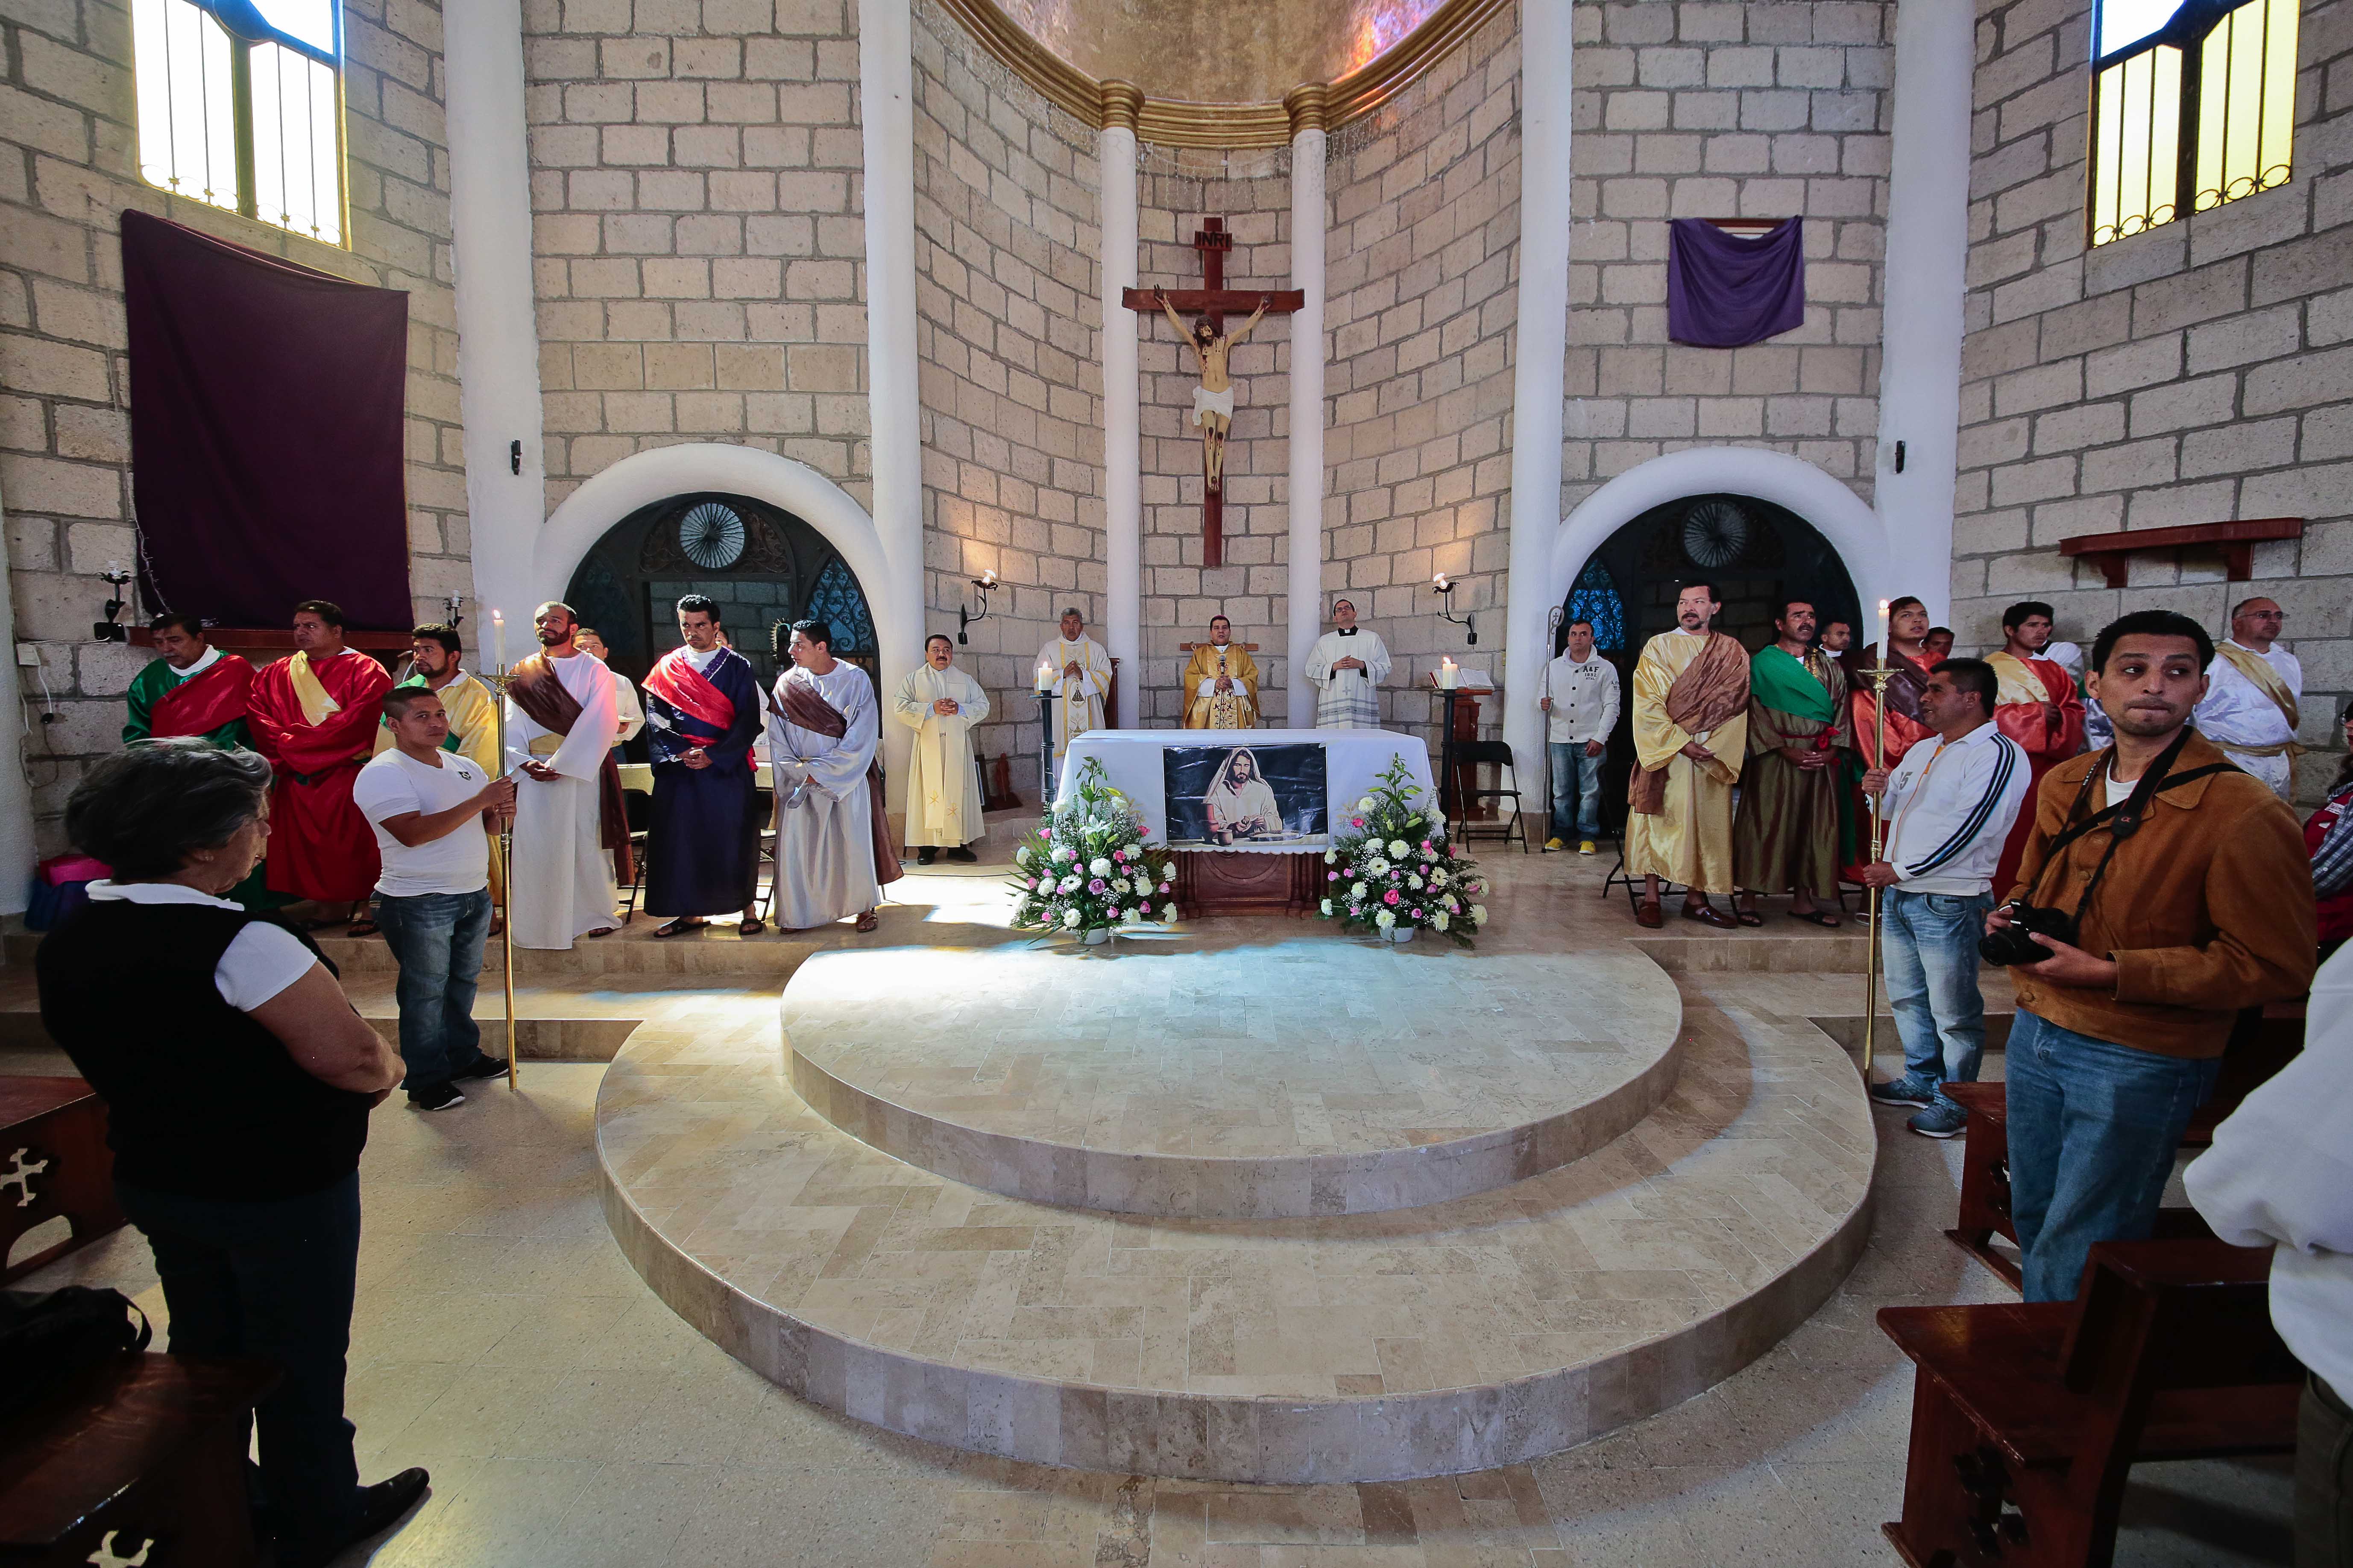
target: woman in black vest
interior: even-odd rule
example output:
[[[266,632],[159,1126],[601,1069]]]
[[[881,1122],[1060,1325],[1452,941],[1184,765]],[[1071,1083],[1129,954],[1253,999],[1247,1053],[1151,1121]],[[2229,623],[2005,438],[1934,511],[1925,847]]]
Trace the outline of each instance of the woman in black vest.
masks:
[[[164,1293],[173,1353],[252,1356],[277,1362],[285,1376],[260,1406],[257,1522],[277,1538],[280,1564],[323,1564],[346,1544],[386,1528],[424,1492],[427,1472],[414,1468],[374,1487],[361,1488],[343,1397],[361,1221],[357,1170],[370,1110],[402,1077],[400,1058],[348,1005],[332,969],[306,937],[222,899],[258,862],[266,841],[270,765],[259,756],[185,738],[142,742],[99,763],[71,793],[65,825],[75,846],[112,870],[41,944],[37,961],[43,1024],[108,1105],[118,1195],[124,1212],[148,1237]]]

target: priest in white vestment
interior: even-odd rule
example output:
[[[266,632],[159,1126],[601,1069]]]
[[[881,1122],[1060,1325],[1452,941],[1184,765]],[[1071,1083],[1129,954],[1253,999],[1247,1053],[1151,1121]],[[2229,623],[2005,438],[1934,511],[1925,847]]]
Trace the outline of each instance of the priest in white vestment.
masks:
[[[877,759],[880,715],[874,687],[862,668],[832,658],[830,628],[821,621],[795,623],[786,652],[793,663],[776,681],[767,725],[777,810],[774,918],[780,931],[804,930],[855,915],[860,931],[875,931],[881,885],[903,874],[888,839]]]
[[[1060,637],[1042,646],[1038,664],[1050,672],[1049,679],[1060,699],[1053,707],[1053,754],[1058,760],[1063,756],[1071,738],[1104,725],[1104,700],[1112,689],[1113,672],[1106,650],[1085,635],[1083,617],[1076,608],[1067,608],[1060,616]]]
[[[982,792],[970,739],[971,729],[987,719],[991,709],[986,693],[969,675],[953,666],[954,643],[945,635],[934,634],[925,643],[925,662],[903,679],[892,705],[896,720],[915,731],[908,774],[905,842],[918,849],[918,864],[931,866],[944,848],[949,860],[972,863],[977,857],[965,845],[983,836]]]
[[[641,700],[635,685],[629,678],[618,671],[612,671],[615,683],[618,730],[615,746],[620,747],[638,735],[644,727],[646,720]],[[609,667],[609,652],[599,633],[584,626],[577,630],[575,640],[581,649]]]
[[[2232,613],[2232,635],[2217,645],[2215,658],[2206,671],[2210,689],[2193,710],[2192,723],[2200,733],[2221,748],[2230,760],[2270,786],[2284,801],[2294,802],[2293,763],[2303,749],[2296,742],[2303,679],[2300,662],[2294,654],[2274,645],[2285,619],[2280,605],[2269,598],[2259,597],[2242,602]]]
[[[1378,635],[1357,626],[1354,604],[1344,597],[1333,605],[1334,629],[1317,640],[1303,670],[1309,681],[1318,689],[1316,727],[1320,729],[1380,729],[1378,689],[1391,668],[1390,656]]]
[[[617,724],[614,677],[602,662],[578,650],[574,613],[563,603],[542,605],[534,619],[542,652],[517,664],[510,675],[507,702],[507,765],[521,770],[512,838],[509,913],[515,946],[567,951],[579,935],[606,935],[615,929],[614,866],[609,852],[619,788],[608,756]]]

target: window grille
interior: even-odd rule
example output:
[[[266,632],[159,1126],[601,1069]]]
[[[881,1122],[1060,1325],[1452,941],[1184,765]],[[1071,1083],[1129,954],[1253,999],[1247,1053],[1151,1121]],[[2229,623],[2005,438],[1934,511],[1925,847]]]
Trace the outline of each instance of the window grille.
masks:
[[[1566,625],[1580,620],[1590,622],[1595,629],[1595,647],[1603,651],[1618,651],[1625,647],[1625,620],[1622,602],[1611,574],[1598,557],[1589,560],[1573,586]]]

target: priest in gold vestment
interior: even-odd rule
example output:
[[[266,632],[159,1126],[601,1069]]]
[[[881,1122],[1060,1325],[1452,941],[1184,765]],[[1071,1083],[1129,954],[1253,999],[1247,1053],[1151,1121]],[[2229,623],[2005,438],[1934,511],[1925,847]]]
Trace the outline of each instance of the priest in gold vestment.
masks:
[[[1746,754],[1749,673],[1747,654],[1736,640],[1709,627],[1720,606],[1711,584],[1702,582],[1683,586],[1677,603],[1677,628],[1651,638],[1633,670],[1631,714],[1637,762],[1630,785],[1624,865],[1629,874],[1647,878],[1647,894],[1637,909],[1637,922],[1652,930],[1662,925],[1661,880],[1685,885],[1684,917],[1723,930],[1736,926],[1736,916],[1709,904],[1708,895],[1736,891],[1733,792]]]
[[[1259,723],[1258,697],[1260,672],[1249,651],[1232,643],[1229,618],[1221,615],[1212,618],[1210,641],[1196,646],[1182,681],[1187,702],[1184,722],[1186,729],[1254,729]]]

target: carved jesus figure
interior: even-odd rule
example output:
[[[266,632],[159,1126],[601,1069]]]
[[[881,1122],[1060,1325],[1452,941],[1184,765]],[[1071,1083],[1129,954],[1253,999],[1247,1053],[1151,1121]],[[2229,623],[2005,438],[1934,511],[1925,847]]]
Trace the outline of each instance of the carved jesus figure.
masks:
[[[1261,295],[1259,306],[1238,331],[1221,335],[1206,314],[1198,319],[1189,331],[1166,298],[1166,289],[1155,288],[1154,297],[1180,337],[1189,342],[1197,356],[1201,384],[1195,388],[1192,423],[1202,431],[1205,480],[1209,490],[1221,491],[1225,446],[1234,409],[1234,394],[1229,371],[1229,350],[1248,339],[1273,302],[1271,295]]]

